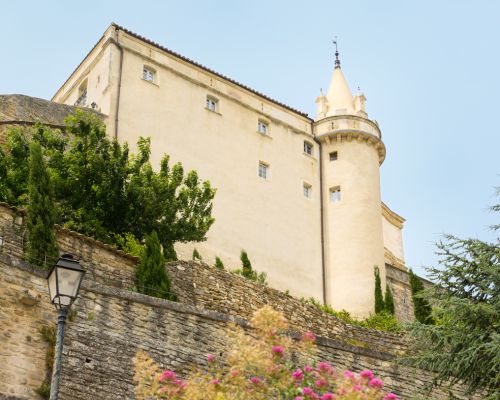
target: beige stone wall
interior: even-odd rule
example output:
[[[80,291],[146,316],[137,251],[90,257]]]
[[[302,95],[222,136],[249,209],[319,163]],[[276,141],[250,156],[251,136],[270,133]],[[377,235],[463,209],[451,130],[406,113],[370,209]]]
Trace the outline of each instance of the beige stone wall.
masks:
[[[379,163],[386,157],[378,123],[367,118],[364,112],[353,115],[333,115],[314,122],[303,114],[122,28],[112,25],[68,80],[53,97],[54,101],[73,105],[82,82],[88,81],[88,103],[95,101],[103,112],[109,115],[106,122],[109,134],[114,135],[117,121],[119,140],[128,142],[133,151],[140,135],[152,137],[152,163],[157,168],[164,153],[169,154],[171,162],[182,162],[186,170],[196,169],[202,179],[208,179],[217,190],[213,212],[216,221],[208,233],[206,242],[195,244],[177,244],[176,249],[181,259],[190,259],[195,246],[205,261],[212,262],[218,255],[228,267],[236,268],[240,265],[239,256],[242,249],[247,250],[255,270],[267,272],[270,285],[298,296],[314,297],[359,316],[367,316],[373,309],[373,266],[378,265],[385,285],[384,246],[396,257],[403,261],[402,229],[381,214]],[[329,202],[329,188],[341,185],[343,200],[335,206]],[[323,199],[321,199],[319,154],[320,150],[315,138],[323,142]],[[264,180],[257,175],[260,161],[268,166],[268,179]],[[257,127],[259,119],[269,125],[269,135],[258,134]],[[328,162],[328,153],[336,148],[342,154],[335,164]],[[216,113],[205,108],[207,96],[217,100]],[[143,79],[144,66],[155,72],[153,82]],[[321,203],[325,211],[323,220],[325,261],[323,266]],[[313,155],[304,154],[304,140],[313,145]],[[310,199],[303,196],[304,184],[312,189]]]
[[[379,155],[376,149],[364,141],[358,141],[350,136],[323,144],[324,188],[325,238],[327,279],[327,301],[336,309],[345,309],[359,317],[363,317],[374,311],[374,282],[373,267],[378,264],[384,279],[384,261],[380,198]],[[330,188],[340,187],[341,200],[335,203],[330,200]],[[329,161],[329,152],[337,151],[339,158],[335,161]]]
[[[64,346],[60,396],[61,400],[77,399],[88,400],[133,398],[132,359],[138,349],[146,350],[164,369],[173,369],[184,377],[194,365],[205,366],[206,353],[224,355],[226,351],[228,323],[233,321],[248,329],[247,321],[238,317],[153,298],[93,281],[86,277],[79,298],[73,307],[73,317],[67,324]],[[47,349],[39,334],[40,326],[53,324],[56,313],[48,301],[44,272],[33,268],[20,260],[7,254],[0,254],[0,318],[8,323],[0,325],[0,358],[3,367],[0,373],[0,396],[7,395],[17,399],[35,399],[33,391],[45,378],[44,360]],[[404,398],[415,398],[418,391],[431,381],[432,375],[421,371],[417,373],[394,365],[394,351],[388,352],[375,348],[381,337],[365,337],[367,345],[340,334],[339,340],[318,337],[318,359],[330,361],[340,369],[351,369],[355,371],[368,368],[373,370],[384,379],[388,390],[392,390]],[[436,390],[425,398],[445,399],[448,393]],[[386,335],[386,340],[395,344],[398,340],[393,335]],[[24,293],[29,287],[29,297]]]
[[[322,299],[322,277],[318,146],[313,142],[310,120],[275,104],[219,77],[158,49],[120,31],[118,39],[123,49],[123,57],[119,117],[119,139],[128,142],[133,150],[139,136],[150,136],[152,140],[152,162],[156,167],[165,153],[170,155],[172,163],[181,161],[186,170],[196,169],[201,178],[209,180],[217,190],[213,213],[216,221],[210,230],[205,243],[177,245],[180,258],[189,259],[195,246],[204,258],[211,261],[218,255],[226,265],[236,268],[240,266],[239,256],[242,249],[247,251],[255,269],[266,272],[271,285],[298,295]],[[106,64],[113,71],[117,71],[118,55],[116,46],[106,38],[114,38],[114,31],[109,29],[85,62],[54,97],[55,101],[73,103],[80,83],[87,78],[90,88]],[[109,102],[108,108],[112,114],[116,99],[115,80],[109,79],[109,87],[97,87],[95,93],[89,90],[88,99],[99,104]],[[156,70],[155,83],[141,79],[144,65]],[[207,111],[205,105],[208,94],[218,99],[218,112]],[[258,176],[259,161],[269,165],[269,177],[266,181]],[[264,120],[269,125],[269,137],[257,132],[258,120]],[[313,157],[303,153],[304,139],[314,144]],[[303,184],[312,185],[311,198],[304,198]],[[110,114],[107,124],[111,132],[114,119]]]

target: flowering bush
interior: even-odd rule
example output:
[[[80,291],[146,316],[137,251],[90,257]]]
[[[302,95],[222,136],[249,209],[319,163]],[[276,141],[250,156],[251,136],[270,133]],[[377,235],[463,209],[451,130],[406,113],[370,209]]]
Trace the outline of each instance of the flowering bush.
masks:
[[[253,315],[251,322],[256,334],[256,338],[248,336],[241,328],[233,327],[231,331],[228,356],[223,362],[212,355],[207,356],[207,369],[193,372],[187,380],[179,379],[173,371],[160,371],[157,365],[143,352],[139,352],[135,359],[136,399],[199,400],[262,400],[271,399],[294,400],[331,400],[335,399],[356,400],[395,400],[399,398],[394,393],[383,393],[383,382],[367,369],[357,374],[350,371],[340,372],[327,362],[311,362],[315,352],[315,336],[310,332],[304,333],[298,342],[281,333],[288,327],[284,317],[267,305]]]

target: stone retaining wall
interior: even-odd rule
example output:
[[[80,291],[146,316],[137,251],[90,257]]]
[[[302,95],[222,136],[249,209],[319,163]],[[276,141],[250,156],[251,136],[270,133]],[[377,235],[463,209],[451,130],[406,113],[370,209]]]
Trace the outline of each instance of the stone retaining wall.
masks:
[[[132,358],[139,349],[147,351],[162,367],[175,370],[182,375],[186,374],[192,366],[204,366],[207,353],[223,355],[226,350],[228,323],[232,322],[249,329],[247,321],[237,317],[213,311],[201,310],[189,305],[153,298],[123,289],[105,285],[91,280],[85,280],[79,298],[73,307],[73,315],[67,326],[64,345],[60,400],[134,399]],[[43,341],[39,332],[40,326],[54,324],[57,311],[49,304],[44,271],[37,269],[10,255],[0,253],[0,319],[2,326],[0,333],[0,394],[18,399],[32,399],[37,398],[33,391],[45,378],[46,371],[44,366],[47,344]],[[366,368],[374,370],[385,381],[387,388],[406,398],[417,398],[416,393],[433,379],[428,373],[416,372],[396,365],[391,354],[363,347],[358,347],[336,340],[318,337],[319,358],[333,362],[339,369],[351,369],[357,371]],[[448,397],[444,392],[436,391],[422,398],[443,399]]]

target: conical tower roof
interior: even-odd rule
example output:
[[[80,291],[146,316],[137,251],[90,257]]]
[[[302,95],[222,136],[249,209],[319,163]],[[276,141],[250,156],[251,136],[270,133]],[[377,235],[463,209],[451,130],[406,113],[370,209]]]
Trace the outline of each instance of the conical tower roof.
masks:
[[[327,95],[328,105],[328,110],[326,116],[351,114],[355,114],[353,96],[340,67],[338,59],[332,75],[331,81]]]

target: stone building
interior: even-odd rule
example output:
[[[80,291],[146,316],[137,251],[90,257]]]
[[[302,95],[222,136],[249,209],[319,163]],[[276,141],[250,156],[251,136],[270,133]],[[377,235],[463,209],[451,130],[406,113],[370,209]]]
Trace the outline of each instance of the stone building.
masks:
[[[396,306],[400,314],[410,298],[408,286],[398,279],[399,274],[405,274],[402,234],[404,220],[381,201],[379,167],[387,156],[380,127],[366,112],[364,94],[353,96],[343,75],[337,52],[329,90],[317,98],[318,111],[315,119],[113,23],[52,98],[52,102],[89,108],[103,113],[108,133],[122,142],[127,141],[133,150],[139,136],[151,136],[153,165],[158,166],[163,154],[168,153],[173,162],[181,161],[186,169],[194,169],[217,189],[213,212],[216,221],[208,233],[206,242],[179,245],[176,249],[181,259],[190,259],[194,246],[209,264],[218,255],[229,268],[238,268],[240,251],[247,250],[255,270],[267,272],[269,284],[298,296],[313,297],[338,309],[345,309],[358,316],[367,316],[374,308],[374,265],[380,266],[383,284],[388,280],[396,295]]]

